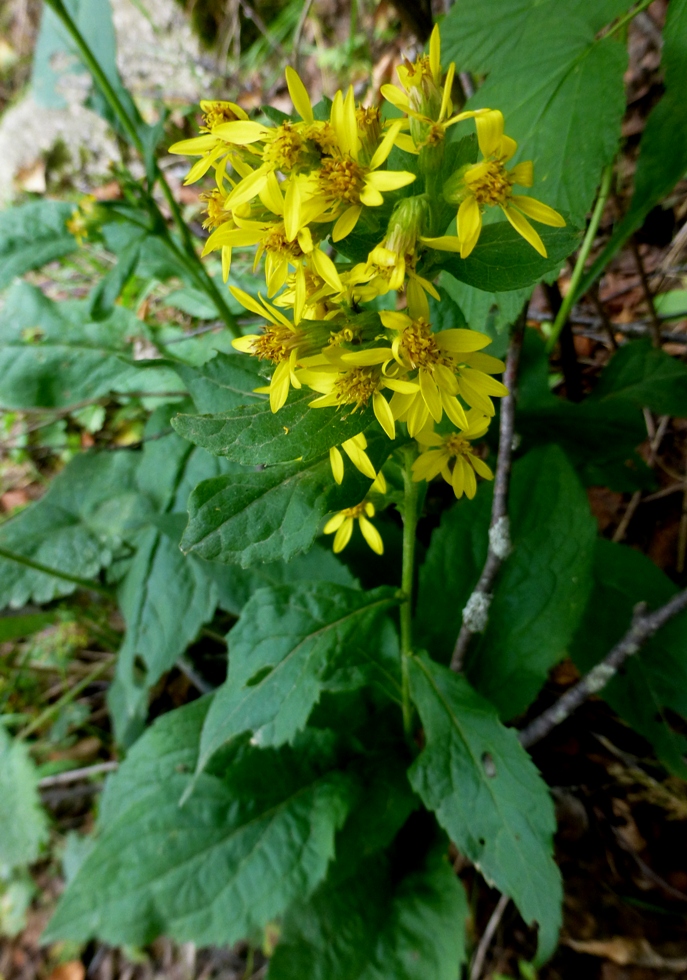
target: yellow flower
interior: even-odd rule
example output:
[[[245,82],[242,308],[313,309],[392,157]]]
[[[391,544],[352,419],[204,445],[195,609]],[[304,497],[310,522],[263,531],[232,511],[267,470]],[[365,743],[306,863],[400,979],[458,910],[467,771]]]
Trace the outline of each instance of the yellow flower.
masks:
[[[383,554],[384,548],[381,536],[369,519],[374,517],[375,511],[374,505],[369,501],[364,501],[359,504],[339,512],[328,521],[323,530],[325,534],[335,533],[333,548],[334,553],[340,553],[349,542],[352,534],[355,521],[357,520],[364,538],[372,550],[379,555]]]
[[[291,386],[300,390],[301,384],[296,372],[299,356],[311,354],[326,342],[327,332],[309,334],[292,323],[279,311],[260,297],[259,302],[242,290],[232,286],[230,290],[236,299],[247,309],[268,321],[262,333],[248,335],[232,340],[232,346],[239,351],[250,354],[262,360],[270,360],[276,367],[269,385],[254,390],[269,393],[271,410],[275,414],[286,402]]]
[[[422,55],[416,62],[398,66],[397,70],[404,92],[389,83],[381,87],[381,93],[386,100],[410,117],[411,138],[401,133],[396,139],[396,145],[408,152],[417,153],[422,146],[435,146],[444,142],[447,128],[463,120],[476,117],[489,110],[482,109],[465,111],[452,116],[451,92],[455,73],[455,64],[450,62],[442,90],[441,84],[440,31],[435,25],[430,39],[429,56]]]
[[[350,439],[343,442],[341,447],[357,469],[371,479],[376,480],[378,476],[366,452],[367,440],[362,432]],[[330,447],[330,463],[335,482],[341,485],[344,475],[344,462],[343,457],[337,446]]]
[[[417,482],[423,480],[429,481],[441,473],[445,481],[452,486],[456,497],[459,498],[464,494],[472,500],[476,491],[476,483],[475,472],[488,481],[493,479],[493,473],[486,463],[473,453],[470,440],[479,439],[486,433],[491,420],[472,408],[468,414],[467,420],[468,424],[462,432],[441,436],[435,433],[432,426],[419,433],[417,439],[421,446],[427,447],[413,463],[413,480]]]
[[[539,235],[527,218],[555,227],[565,227],[565,221],[561,215],[549,206],[531,197],[513,194],[513,184],[531,188],[533,181],[533,161],[521,162],[508,171],[505,166],[517,150],[517,142],[504,134],[504,119],[501,111],[493,110],[476,118],[478,141],[484,160],[449,178],[444,188],[444,196],[451,204],[460,202],[457,215],[457,238],[450,236],[423,239],[424,243],[435,249],[459,252],[462,259],[471,253],[478,241],[482,226],[482,210],[488,206],[499,206],[515,230],[543,256],[547,256],[546,249]]]
[[[231,102],[209,101],[201,101],[200,106],[203,113],[203,124],[200,128],[201,136],[177,142],[170,146],[168,153],[201,157],[190,170],[184,182],[190,185],[198,180],[214,165],[219,165],[220,160],[230,154],[232,161],[238,157],[218,134],[219,128],[231,121],[247,121],[248,117],[245,111],[239,106]]]
[[[494,415],[494,407],[489,396],[508,394],[505,386],[488,375],[504,369],[504,363],[478,351],[490,343],[490,338],[476,331],[453,329],[434,333],[425,318],[413,319],[405,313],[382,310],[379,314],[384,326],[396,333],[390,345],[342,354],[343,363],[363,365],[383,364],[382,373],[387,374],[389,362],[393,360],[406,372],[417,372],[415,377],[404,380],[402,389],[397,385],[390,406],[394,419],[407,422],[409,434],[413,437],[422,430],[430,416],[437,422],[441,421],[444,411],[457,427],[464,428],[467,424],[466,413],[457,398],[459,394],[469,405],[479,408],[485,414]]]

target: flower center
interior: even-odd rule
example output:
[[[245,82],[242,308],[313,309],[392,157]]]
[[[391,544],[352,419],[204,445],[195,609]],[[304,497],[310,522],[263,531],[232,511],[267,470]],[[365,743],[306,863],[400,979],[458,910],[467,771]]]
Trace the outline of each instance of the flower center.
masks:
[[[322,167],[319,174],[319,178],[323,193],[330,201],[343,201],[352,204],[358,204],[364,186],[363,171],[356,161],[348,159],[333,159],[323,161]]]
[[[237,120],[237,116],[227,103],[219,101],[210,103],[203,113],[203,125],[199,131],[211,131],[214,127],[224,123]]]
[[[231,212],[224,209],[224,201],[227,195],[223,193],[217,188],[215,188],[211,191],[202,193],[199,198],[205,203],[205,212],[207,216],[203,224],[203,228],[210,230],[214,230],[231,218]]]
[[[298,162],[303,146],[303,139],[290,123],[286,122],[280,126],[274,139],[270,141],[263,151],[263,161],[275,170],[288,171],[294,168]]]
[[[276,364],[288,360],[292,349],[297,345],[298,339],[294,331],[281,324],[272,324],[264,329],[263,333],[252,342],[252,354],[262,360],[269,360]]]
[[[286,236],[285,229],[282,223],[271,228],[264,237],[261,244],[265,251],[282,255],[286,254],[293,259],[299,259],[305,254],[296,240],[289,242]]]
[[[510,196],[512,189],[511,181],[502,161],[498,160],[486,161],[488,167],[487,172],[473,182],[469,182],[470,189],[480,205],[505,205]]]
[[[379,384],[378,373],[368,368],[357,367],[348,372],[337,380],[334,385],[333,391],[340,404],[354,404],[356,410],[366,406],[372,396],[377,389]]]
[[[403,330],[399,345],[399,351],[404,360],[411,364],[413,368],[430,368],[437,364],[451,365],[451,360],[440,349],[436,343],[429,324],[422,318],[418,318]]]
[[[356,519],[365,513],[366,507],[366,502],[364,501],[352,507],[343,509],[341,512],[346,518]]]
[[[453,457],[457,457],[463,455],[471,450],[471,446],[469,441],[463,437],[457,434],[453,434],[445,440],[445,450]]]

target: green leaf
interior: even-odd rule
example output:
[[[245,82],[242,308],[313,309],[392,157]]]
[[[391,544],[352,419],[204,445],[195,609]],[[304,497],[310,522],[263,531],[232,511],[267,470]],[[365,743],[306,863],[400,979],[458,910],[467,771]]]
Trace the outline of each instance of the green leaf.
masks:
[[[606,406],[620,400],[628,402],[640,409],[646,407],[659,414],[682,417],[687,417],[687,367],[679,360],[670,356],[664,350],[653,347],[650,341],[642,339],[631,342],[616,352],[602,374],[598,385],[589,399],[595,407],[602,403]]]
[[[450,297],[463,313],[467,327],[485,333],[494,341],[488,353],[501,358],[506,353],[508,337],[507,328],[515,322],[531,292],[530,287],[508,292],[489,293],[459,281],[447,272],[442,272],[439,281]]]
[[[37,785],[38,779],[35,766],[30,757],[26,746],[21,742],[12,740],[0,722],[0,825],[2,829],[0,836],[0,878],[5,876],[14,869],[30,864],[38,858],[41,846],[48,840],[48,830],[46,816],[40,804]]]
[[[360,588],[359,584],[346,565],[335,556],[330,547],[316,543],[308,552],[299,555],[287,562],[278,561],[266,564],[258,564],[249,569],[207,561],[204,566],[208,575],[218,587],[218,606],[237,617],[255,591],[266,586],[279,586],[304,580],[327,582],[351,588]]]
[[[244,470],[239,474],[208,480],[196,487],[189,500],[189,522],[182,540],[182,549],[207,560],[241,564],[246,567],[255,563],[289,559],[310,547],[326,514],[361,502],[372,482],[356,472],[348,472],[342,486],[334,483],[328,458],[304,463],[299,462],[268,467],[261,471]]]
[[[204,564],[194,557],[182,555],[177,541],[150,527],[139,540],[135,557],[119,590],[119,604],[126,623],[126,636],[118,655],[115,686],[109,697],[118,743],[127,745],[141,730],[147,709],[147,693],[174,664],[197,635],[202,625],[211,619],[217,603],[217,590],[206,574]]]
[[[466,680],[423,655],[410,660],[411,694],[420,714],[425,734],[425,747],[409,771],[410,782],[461,851],[474,863],[489,882],[513,899],[527,924],[539,924],[537,961],[541,963],[554,953],[561,921],[562,888],[560,875],[552,856],[552,840],[555,829],[554,809],[547,788],[524,749],[519,744],[516,732],[501,725],[493,707],[472,689]]]
[[[341,667],[377,667],[386,673],[378,654],[382,618],[398,601],[393,590],[385,587],[367,592],[345,588],[328,583],[311,582],[293,586],[259,589],[246,604],[239,620],[228,636],[231,652],[229,674],[216,696],[203,729],[199,763],[201,769],[222,744],[249,730],[253,735],[253,743],[262,746],[278,746],[290,741],[303,728],[327,681]],[[392,674],[392,688],[399,683]]]
[[[116,264],[100,281],[93,289],[89,299],[91,315],[96,322],[106,319],[112,312],[116,303],[128,281],[135,271],[139,258],[141,245],[140,241],[133,241],[119,256]]]
[[[564,657],[567,646],[582,616],[592,584],[591,571],[596,524],[590,513],[586,495],[569,461],[558,446],[532,451],[514,465],[509,504],[513,553],[505,562],[499,575],[490,608],[487,629],[469,653],[468,675],[472,684],[496,705],[504,718],[512,718],[525,709],[536,696],[551,667]]]
[[[186,439],[214,453],[243,464],[259,464],[268,465],[302,459],[306,461],[323,455],[332,446],[337,446],[365,430],[374,420],[372,409],[344,414],[338,408],[311,409],[309,405],[314,396],[310,389],[294,395],[278,413],[273,413],[267,400],[251,405],[242,405],[220,415],[203,416],[177,415],[173,421],[174,429]]]
[[[53,480],[46,495],[0,527],[0,547],[49,567],[85,579],[94,579],[102,568],[109,565],[128,528],[141,522],[145,511],[145,503],[135,490],[134,475],[138,460],[134,453],[120,452],[77,456]],[[0,559],[0,609],[9,606],[20,608],[30,601],[44,603],[73,592],[76,586],[70,582],[27,567],[8,559]]]
[[[292,749],[258,750],[245,745],[227,761],[225,769],[199,775],[193,793],[181,807],[179,801],[190,781],[183,761],[170,747],[192,737],[184,712],[191,712],[199,724],[203,717],[195,704],[174,713],[175,722],[169,721],[164,741],[146,734],[141,740],[131,767],[124,761],[115,787],[127,788],[128,806],[112,811],[93,849],[66,890],[43,940],[50,942],[60,938],[82,942],[93,936],[112,944],[146,944],[162,933],[201,945],[230,945],[282,914],[290,903],[308,896],[323,879],[334,852],[334,837],[349,808],[351,780],[333,768],[336,761],[328,733],[309,733]]]
[[[687,76],[684,69],[687,52],[687,0],[672,0],[667,13],[663,35],[662,64],[664,71],[665,94],[651,112],[642,135],[634,180],[634,192],[629,211],[615,228],[611,239],[588,271],[578,290],[578,295],[582,296],[633,232],[640,228],[646,216],[656,204],[662,201],[687,171],[687,130],[684,123],[684,108],[687,101]]]
[[[563,228],[538,228],[548,253],[547,259],[540,256],[530,244],[524,240],[506,220],[484,226],[474,250],[465,260],[453,253],[433,251],[434,268],[445,270],[458,280],[489,293],[520,290],[533,285],[550,273],[559,271],[565,258],[579,246],[581,234],[569,224]]]
[[[0,643],[3,643],[28,636],[47,628],[55,622],[56,614],[49,612],[37,613],[22,615],[0,617]]]
[[[515,429],[522,435],[524,448],[556,442],[562,446],[586,485],[605,485],[622,492],[630,492],[651,484],[652,473],[634,449],[646,438],[646,427],[640,408],[629,398],[587,398],[581,403],[573,403],[552,395],[548,383],[548,358],[543,341],[534,330],[526,330],[522,353]]]
[[[687,719],[687,614],[682,613],[667,624],[630,659],[600,694],[631,727],[652,742],[659,758],[672,772],[684,779],[687,775],[687,738],[672,726],[666,708]],[[632,548],[600,539],[596,543],[594,566],[594,586],[585,612],[570,648],[570,654],[579,668],[586,672],[599,663],[631,626],[634,605],[641,601],[647,602],[650,609],[655,609],[669,601],[678,590],[674,583],[645,556]]]
[[[68,202],[43,200],[8,209],[0,213],[0,289],[9,285],[15,277],[66,255],[76,249],[76,239],[67,229],[66,224],[74,208]]]
[[[132,312],[116,305],[110,316],[98,323],[93,322],[88,301],[50,301],[38,288],[19,282],[9,293],[0,315],[0,404],[7,408],[63,407],[87,400],[99,398],[111,392],[177,390],[181,387],[178,377],[164,361],[133,361],[131,339],[145,331],[145,327]]]
[[[225,412],[253,401],[263,403],[265,396],[254,392],[255,388],[264,385],[265,379],[259,374],[260,362],[255,358],[240,354],[219,354],[198,368],[179,364],[176,369],[189,391],[197,410],[204,414]]]
[[[464,888],[444,858],[434,853],[420,868],[400,875],[385,857],[369,858],[358,865],[353,874],[343,879],[336,878],[320,887],[309,903],[303,903],[286,916],[281,936],[267,974],[268,980],[425,980],[455,980],[465,959],[465,923],[469,912]]]
[[[626,0],[610,0],[604,3],[590,3],[580,0],[562,5],[556,0],[486,0],[482,3],[460,3],[453,7],[442,23],[443,61],[455,60],[461,69],[489,75],[467,108],[485,107],[498,108],[504,113],[506,133],[519,143],[516,160],[534,160],[535,183],[532,195],[560,211],[569,212],[573,224],[582,224],[591,205],[602,168],[612,160],[617,151],[625,102],[623,74],[627,65],[627,51],[620,35],[598,38],[599,29],[630,5]]]
[[[473,500],[462,498],[442,513],[440,526],[434,530],[424,562],[420,567],[418,597],[416,613],[416,631],[421,643],[440,661],[448,661],[461,625],[461,612],[468,600],[486,560],[492,500],[492,486],[483,485]],[[446,595],[451,595],[451,603],[446,602]]]
[[[205,320],[216,320],[219,316],[217,308],[207,295],[207,294],[193,287],[186,287],[176,290],[166,296],[164,300],[165,305],[177,309],[195,318]]]

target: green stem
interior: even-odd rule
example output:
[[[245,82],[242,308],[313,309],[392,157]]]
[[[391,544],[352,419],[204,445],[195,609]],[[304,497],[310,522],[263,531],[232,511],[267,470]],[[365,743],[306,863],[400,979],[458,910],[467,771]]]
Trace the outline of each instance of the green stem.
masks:
[[[141,157],[145,158],[145,150],[138,131],[107,76],[86,42],[73,19],[61,0],[45,0],[48,5],[60,20],[74,42],[85,64],[129,139]],[[163,174],[155,162],[154,169],[155,178],[159,183],[183,242],[184,252],[191,264],[190,269],[202,290],[213,300],[227,329],[236,337],[241,334],[235,319],[217,286],[198,256],[193,241],[178,204]],[[146,193],[145,200],[149,211],[166,227],[165,219],[151,194]],[[168,236],[175,250],[177,244]]]
[[[606,202],[609,196],[614,166],[612,162],[605,169],[602,175],[601,186],[590,222],[588,227],[577,258],[567,293],[555,318],[546,347],[548,353],[553,349],[566,322],[577,296],[577,289],[584,272],[586,262],[594,242]]]
[[[69,574],[35,561],[24,556],[0,547],[0,558],[4,558],[31,569],[72,583],[82,588],[90,590],[102,595],[110,599],[113,598],[112,593],[108,588],[92,581],[75,576]]]
[[[415,453],[411,447],[405,447],[404,452],[404,465],[403,469],[404,485],[402,562],[402,581],[401,585],[404,598],[400,610],[401,642],[402,705],[404,732],[409,739],[412,735],[412,708],[409,683],[409,660],[412,655],[413,640],[412,633],[412,614],[416,534],[418,515],[419,484],[412,480],[412,465]]]
[[[637,6],[626,13],[614,24],[610,28],[604,37],[610,37],[619,31],[636,16],[650,6],[653,0],[642,0]]]
[[[70,703],[86,688],[112,666],[114,660],[110,658],[102,662],[73,687],[64,694],[60,699],[49,706],[33,721],[18,733],[17,738],[21,740],[25,739],[34,732],[43,727],[52,717],[60,712],[66,705]]]

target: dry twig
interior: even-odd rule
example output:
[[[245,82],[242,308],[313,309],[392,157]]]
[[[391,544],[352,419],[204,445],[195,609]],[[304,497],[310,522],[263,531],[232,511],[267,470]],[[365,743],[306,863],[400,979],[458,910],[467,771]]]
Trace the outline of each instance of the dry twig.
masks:
[[[517,373],[526,319],[526,306],[515,325],[509,346],[503,380],[510,393],[501,400],[500,415],[499,442],[487,557],[482,573],[462,613],[463,621],[454,649],[450,668],[455,672],[461,672],[471,636],[485,628],[491,598],[490,590],[503,561],[510,552],[509,520],[507,512],[507,500],[512,458],[515,414]]]
[[[631,627],[622,639],[618,642],[601,662],[564,694],[549,708],[536,718],[520,732],[519,739],[522,745],[528,748],[546,736],[558,725],[567,719],[587,698],[603,689],[615,675],[627,659],[639,652],[643,644],[671,619],[687,607],[687,588],[653,613],[647,614],[643,603],[636,606]]]
[[[484,932],[481,938],[473,959],[470,971],[470,980],[478,980],[481,976],[484,964],[489,947],[507,906],[510,900],[509,896],[502,894],[488,922]]]

